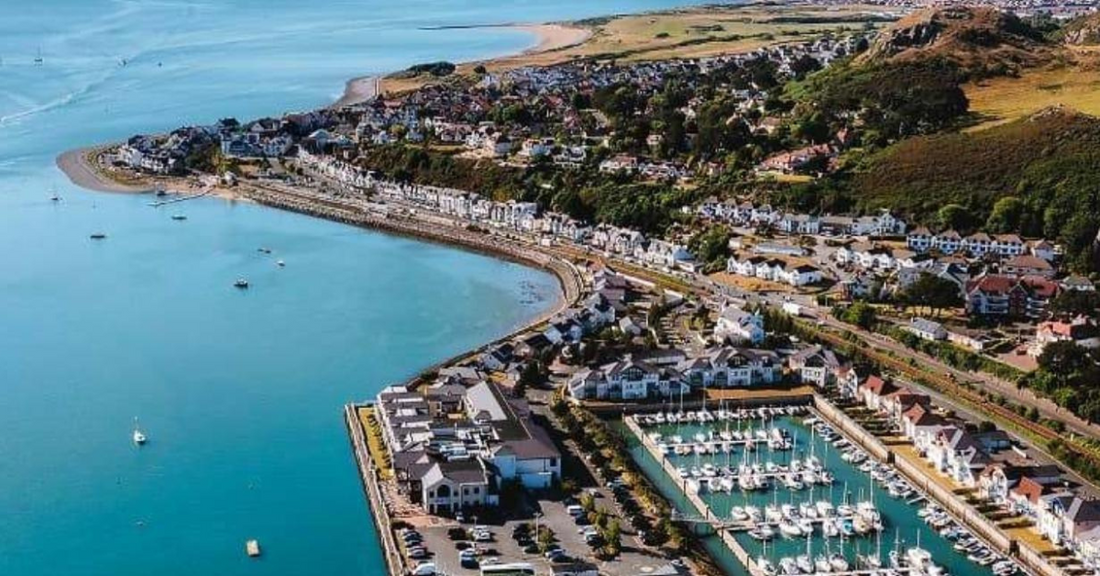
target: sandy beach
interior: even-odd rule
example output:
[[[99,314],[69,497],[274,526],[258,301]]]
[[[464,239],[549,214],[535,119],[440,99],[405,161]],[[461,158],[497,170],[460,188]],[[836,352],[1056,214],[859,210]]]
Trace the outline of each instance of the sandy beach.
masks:
[[[525,58],[578,46],[589,39],[593,32],[587,28],[562,24],[509,24],[505,25],[485,25],[484,28],[506,28],[523,31],[533,35],[536,41],[535,45],[517,54],[507,55],[481,62],[494,68],[523,66],[527,64]],[[374,75],[352,78],[346,84],[344,94],[331,107],[338,108],[363,102],[388,91],[403,91],[409,87],[407,79],[397,79]],[[477,62],[462,63],[460,72],[464,72],[473,67]],[[413,82],[421,82],[421,79],[412,79]]]
[[[92,163],[91,158],[107,146],[97,146],[71,150],[63,153],[55,160],[58,168],[67,175],[71,182],[80,187],[100,192],[127,193],[134,193],[149,192],[150,186],[127,185],[105,176]]]

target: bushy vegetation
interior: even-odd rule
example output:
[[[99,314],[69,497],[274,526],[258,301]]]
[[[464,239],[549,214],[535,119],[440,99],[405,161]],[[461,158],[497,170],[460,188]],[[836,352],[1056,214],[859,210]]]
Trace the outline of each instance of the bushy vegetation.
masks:
[[[839,64],[790,88],[789,95],[798,101],[799,122],[804,122],[816,115],[823,115],[823,121],[837,129],[858,114],[860,120],[860,136],[865,145],[884,145],[904,137],[934,133],[956,122],[968,109],[968,102],[960,85],[961,77],[958,68],[942,58],[915,61],[857,64],[853,61]]]
[[[1100,204],[1095,183],[1100,179],[1100,120],[1076,114],[1053,111],[974,133],[950,133],[909,139],[872,156],[853,176],[849,193],[863,208],[892,207],[929,223],[944,205],[954,203],[968,211],[974,222],[989,222],[999,231],[1020,233],[1026,236],[1042,236],[1064,244],[1070,265],[1081,270],[1093,270],[1092,243],[1100,223]]]
[[[418,76],[422,74],[428,74],[439,77],[447,76],[454,73],[456,67],[453,63],[444,61],[418,64],[411,66],[402,74],[406,76]]]
[[[1023,381],[1024,385],[1033,389],[1038,393],[1050,398],[1057,404],[1083,418],[1093,422],[1100,421],[1100,369],[1087,351],[1073,342],[1054,342],[1046,346],[1038,359],[1039,369],[1028,375]]]

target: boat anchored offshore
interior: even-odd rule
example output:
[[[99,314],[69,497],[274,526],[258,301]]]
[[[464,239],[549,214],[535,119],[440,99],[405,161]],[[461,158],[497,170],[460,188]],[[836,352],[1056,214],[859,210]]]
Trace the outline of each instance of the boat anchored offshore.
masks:
[[[106,236],[107,237],[105,233],[94,233],[90,235],[90,238],[94,240],[99,240],[106,239]]]
[[[143,445],[147,442],[147,438],[145,434],[141,431],[138,425],[137,419],[135,416],[134,423],[134,429],[132,433],[132,439],[135,444],[139,446]]]
[[[176,214],[171,216],[171,219],[177,221],[182,221],[187,219],[187,216],[183,214]]]
[[[257,557],[261,555],[261,550],[257,539],[251,539],[246,542],[245,550],[248,556],[253,558]]]
[[[249,288],[249,283],[246,279],[242,278],[238,278],[234,283],[234,287],[241,289],[245,289]]]

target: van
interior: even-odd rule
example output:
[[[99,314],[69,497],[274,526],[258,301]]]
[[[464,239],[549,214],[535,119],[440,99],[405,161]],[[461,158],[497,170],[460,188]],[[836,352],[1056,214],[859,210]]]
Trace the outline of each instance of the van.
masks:
[[[429,562],[421,562],[414,567],[411,572],[411,576],[434,576],[437,572],[435,563]]]
[[[584,510],[582,506],[578,505],[571,505],[566,508],[567,513],[575,518],[583,514],[584,514]]]

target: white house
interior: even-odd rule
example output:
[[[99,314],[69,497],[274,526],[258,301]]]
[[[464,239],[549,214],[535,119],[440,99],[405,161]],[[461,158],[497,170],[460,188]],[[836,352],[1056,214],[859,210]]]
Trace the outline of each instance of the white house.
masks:
[[[743,343],[758,344],[764,340],[765,335],[763,315],[758,312],[749,312],[732,305],[726,305],[720,313],[714,332],[715,339],[720,342],[729,342],[733,344],[739,344]]]

